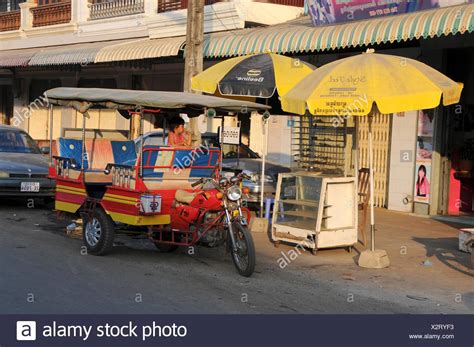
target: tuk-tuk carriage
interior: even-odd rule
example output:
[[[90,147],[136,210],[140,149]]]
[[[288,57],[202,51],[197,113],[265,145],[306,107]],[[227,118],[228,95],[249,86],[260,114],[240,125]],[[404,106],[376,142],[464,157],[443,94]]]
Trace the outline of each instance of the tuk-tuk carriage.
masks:
[[[255,249],[248,225],[250,215],[241,203],[242,192],[241,183],[243,179],[249,179],[243,172],[229,179],[220,176],[221,151],[217,148],[211,148],[202,145],[196,148],[163,146],[144,146],[142,141],[137,152],[134,141],[117,141],[106,139],[86,139],[85,127],[88,110],[94,108],[116,109],[125,117],[140,116],[140,135],[143,133],[143,115],[148,112],[164,118],[183,113],[191,117],[209,113],[221,115],[268,110],[267,106],[250,102],[178,92],[168,92],[73,88],[54,88],[45,93],[51,107],[49,115],[52,119],[52,105],[71,107],[83,114],[82,139],[61,138],[57,140],[57,156],[51,155],[50,177],[56,179],[56,210],[79,215],[83,218],[83,241],[89,253],[95,255],[103,255],[112,250],[116,226],[120,223],[133,227],[146,234],[159,250],[169,253],[181,246],[188,247],[198,244],[210,246],[227,245],[239,274],[249,276],[253,273],[255,265]]]

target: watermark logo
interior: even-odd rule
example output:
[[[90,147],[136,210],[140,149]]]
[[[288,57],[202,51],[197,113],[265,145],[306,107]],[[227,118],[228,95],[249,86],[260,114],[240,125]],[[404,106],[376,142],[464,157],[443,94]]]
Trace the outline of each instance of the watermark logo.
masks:
[[[22,109],[20,113],[18,110],[14,110],[14,115],[13,126],[18,127],[29,118],[30,118],[35,110],[39,110],[40,108],[44,108],[49,106],[50,104],[48,98],[46,94],[43,94],[43,95],[37,98],[28,105],[27,107]]]
[[[401,150],[400,153],[400,162],[403,163],[412,162],[413,160],[413,151],[411,150]]]
[[[17,341],[35,341],[36,339],[36,322],[34,321],[17,321],[17,326],[16,330],[17,336]]]
[[[364,94],[360,95],[349,104],[346,102],[335,101],[326,103],[331,110],[331,114],[335,112],[337,114],[331,120],[333,127],[337,127],[343,125],[345,120],[350,119],[348,118],[355,114],[360,114],[369,104],[368,95]],[[324,114],[324,110],[322,110],[318,113]]]

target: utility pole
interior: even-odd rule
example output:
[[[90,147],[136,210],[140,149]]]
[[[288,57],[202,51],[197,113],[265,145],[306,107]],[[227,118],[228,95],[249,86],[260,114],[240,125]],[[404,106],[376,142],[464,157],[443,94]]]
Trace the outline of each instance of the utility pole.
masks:
[[[203,71],[203,50],[204,28],[204,0],[188,0],[187,19],[187,32],[185,54],[184,85],[184,92],[192,92],[191,87],[191,78]],[[193,144],[198,145],[201,141],[196,118],[190,119],[190,125],[193,136]]]

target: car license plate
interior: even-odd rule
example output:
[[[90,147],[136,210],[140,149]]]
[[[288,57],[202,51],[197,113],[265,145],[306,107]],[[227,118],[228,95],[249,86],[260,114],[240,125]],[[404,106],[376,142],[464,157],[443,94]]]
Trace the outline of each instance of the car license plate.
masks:
[[[39,192],[40,188],[40,183],[38,182],[21,182],[21,189],[20,187],[21,192]]]

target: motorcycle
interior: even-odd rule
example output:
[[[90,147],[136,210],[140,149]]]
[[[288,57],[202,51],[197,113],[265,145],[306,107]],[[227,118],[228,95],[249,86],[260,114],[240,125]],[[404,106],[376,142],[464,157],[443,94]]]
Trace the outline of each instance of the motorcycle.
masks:
[[[217,247],[226,244],[226,249],[231,253],[234,264],[239,273],[244,276],[251,276],[254,271],[256,258],[254,243],[248,225],[250,217],[250,213],[248,209],[242,206],[242,192],[241,184],[243,179],[251,179],[247,175],[241,173],[229,179],[224,177],[218,180],[214,178],[202,178],[192,184],[193,188],[200,186],[198,190],[191,192],[177,190],[171,211],[171,224],[167,226],[148,226],[148,236],[162,252],[172,252],[180,246],[190,247],[197,244],[209,247]]]

